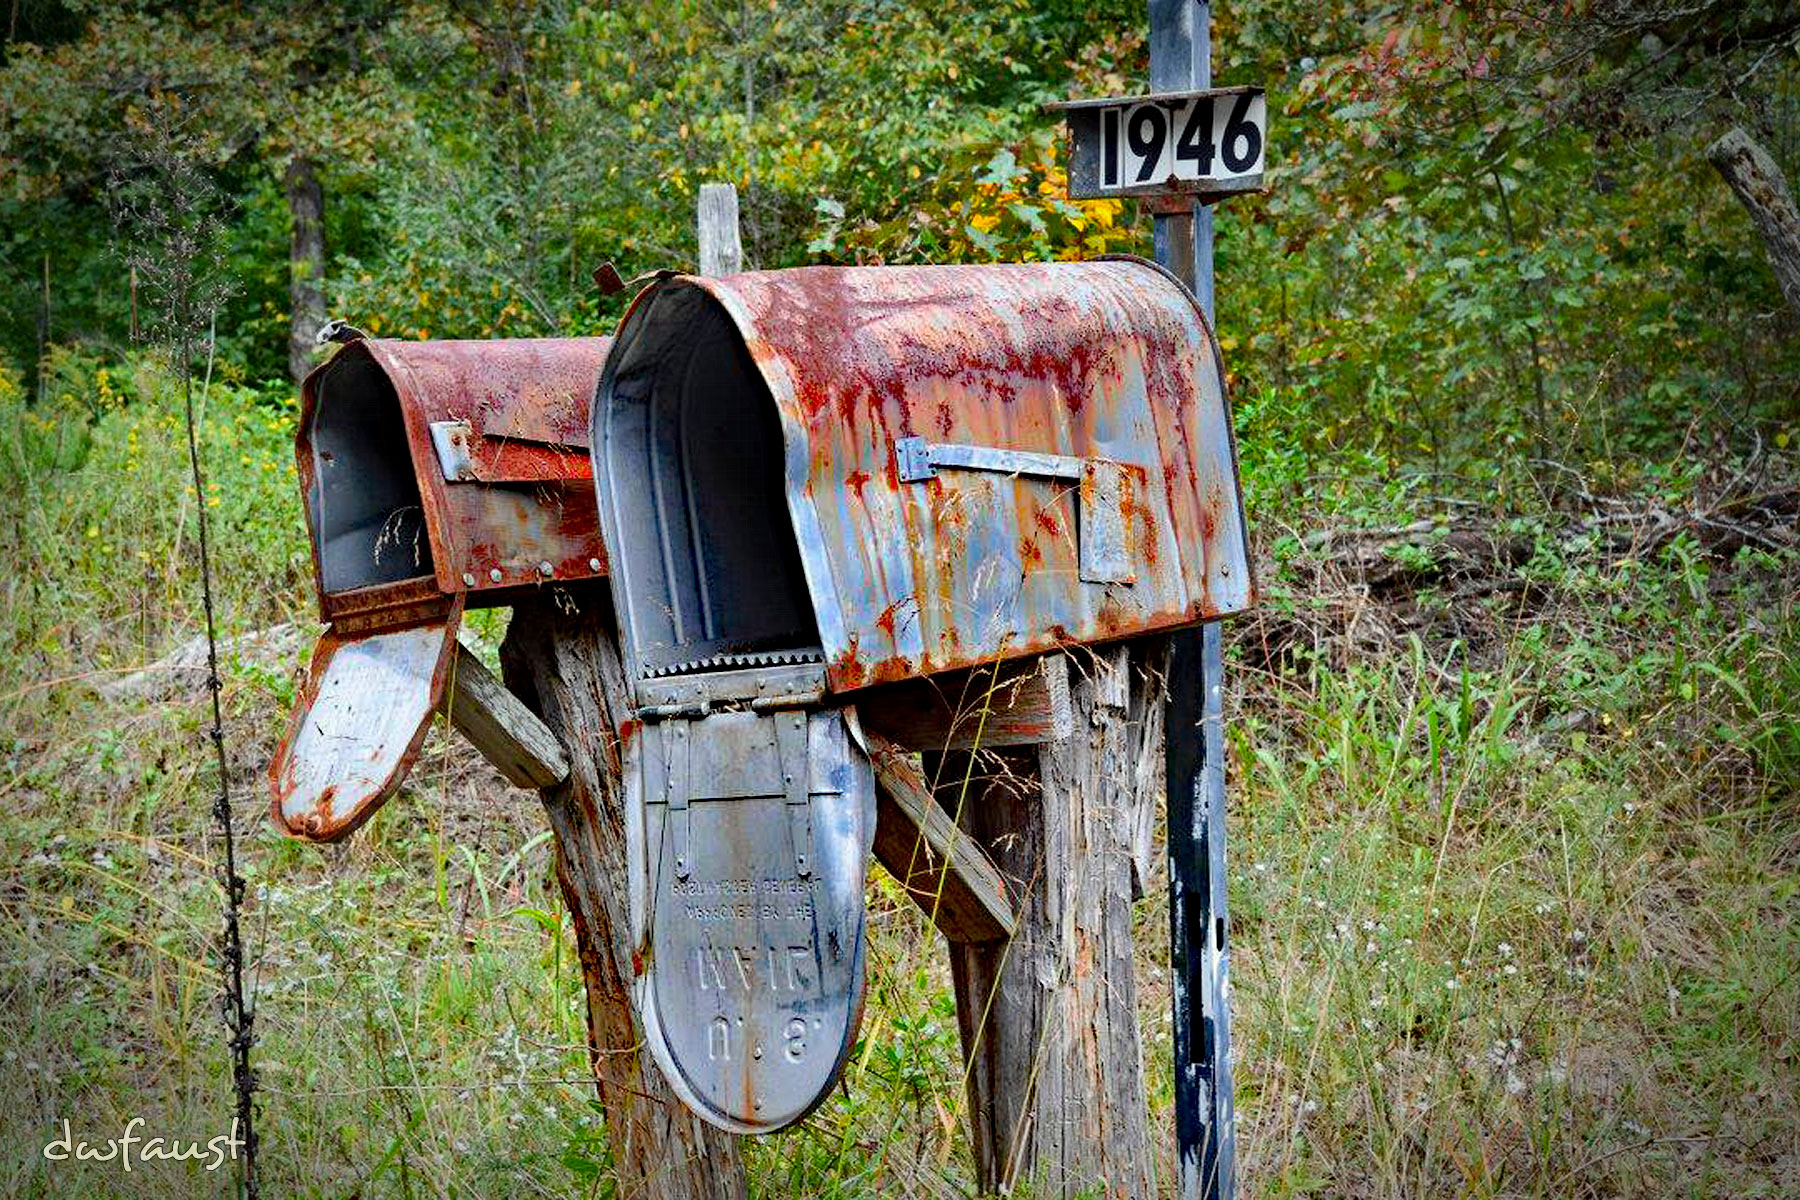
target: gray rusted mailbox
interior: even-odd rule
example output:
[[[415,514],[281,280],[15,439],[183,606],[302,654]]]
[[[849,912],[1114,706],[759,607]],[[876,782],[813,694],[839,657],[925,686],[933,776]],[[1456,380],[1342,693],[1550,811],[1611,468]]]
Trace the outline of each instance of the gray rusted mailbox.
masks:
[[[605,571],[588,450],[589,412],[608,338],[536,340],[413,342],[361,339],[348,344],[304,381],[296,453],[325,631],[316,648],[287,733],[270,767],[274,820],[291,834],[321,841],[338,840],[358,828],[402,783],[446,690],[463,608],[510,603],[522,590],[554,580],[594,579]]]
[[[681,1098],[715,1125],[764,1133],[798,1121],[824,1097],[853,1044],[863,1001],[863,883],[873,824],[873,783],[854,708],[866,690],[940,671],[1180,627],[1245,609],[1253,589],[1217,344],[1190,293],[1161,268],[1136,260],[983,267],[815,268],[710,278],[665,276],[636,298],[608,355],[594,409],[595,476],[634,712],[623,739],[638,1001],[651,1048]]]

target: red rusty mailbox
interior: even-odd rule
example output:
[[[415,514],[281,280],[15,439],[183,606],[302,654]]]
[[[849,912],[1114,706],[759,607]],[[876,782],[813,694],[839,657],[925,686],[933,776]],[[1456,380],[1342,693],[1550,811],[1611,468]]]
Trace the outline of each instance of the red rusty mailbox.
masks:
[[[526,589],[552,581],[595,579],[607,569],[595,507],[589,451],[589,409],[609,338],[418,342],[361,339],[348,344],[304,381],[296,449],[322,615],[330,626],[317,645],[287,734],[270,767],[275,820],[288,832],[314,840],[334,841],[357,829],[403,782],[441,698],[463,609],[509,603]]]
[[[624,751],[639,1003],[649,1043],[679,1096],[709,1121],[740,1132],[767,1132],[801,1119],[828,1091],[855,1037],[863,992],[863,887],[874,792],[852,705],[864,690],[948,669],[1182,627],[1247,608],[1253,593],[1222,367],[1215,340],[1191,294],[1163,269],[1136,259],[985,267],[815,268],[708,278],[665,276],[636,298],[609,353],[593,413],[596,480],[636,720]]]

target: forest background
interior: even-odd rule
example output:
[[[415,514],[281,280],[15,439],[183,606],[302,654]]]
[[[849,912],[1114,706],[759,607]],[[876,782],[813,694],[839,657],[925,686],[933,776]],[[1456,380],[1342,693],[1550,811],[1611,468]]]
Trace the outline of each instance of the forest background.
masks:
[[[1769,178],[1800,179],[1800,13],[1774,0],[1574,0],[1564,3],[1242,0],[1214,5],[1215,80],[1269,89],[1269,188],[1218,210],[1217,304],[1263,600],[1229,629],[1233,939],[1246,1196],[1779,1196],[1800,1192],[1800,623],[1800,282],[1795,245],[1752,217],[1706,154],[1732,128],[1758,145]],[[698,184],[737,185],[748,265],[1006,261],[1149,251],[1149,215],[1130,202],[1068,203],[1054,100],[1143,90],[1146,16],[1142,4],[852,0],[186,3],[8,0],[0,79],[0,788],[0,1195],[112,1195],[118,1176],[43,1160],[64,1117],[104,1138],[139,1114],[161,1133],[206,1139],[230,1119],[229,1066],[215,1004],[217,911],[194,507],[213,519],[231,779],[244,845],[266,1172],[279,1195],[613,1195],[609,1148],[586,1079],[579,983],[540,814],[449,735],[435,735],[411,785],[352,844],[326,852],[285,842],[266,824],[261,778],[317,623],[292,458],[296,386],[327,316],[394,338],[518,337],[609,332],[622,307],[589,274],[692,267]],[[842,1090],[804,1128],[750,1152],[758,1195],[966,1194],[972,1187],[947,970],[935,933],[877,876],[871,1009]],[[1153,1125],[1171,1140],[1164,899],[1150,887],[1138,938]],[[207,494],[187,484],[179,377],[197,384]],[[182,1196],[225,1185],[173,1167],[132,1182],[133,1194]],[[471,622],[488,654],[505,631],[502,612]],[[171,254],[193,301],[171,312]]]

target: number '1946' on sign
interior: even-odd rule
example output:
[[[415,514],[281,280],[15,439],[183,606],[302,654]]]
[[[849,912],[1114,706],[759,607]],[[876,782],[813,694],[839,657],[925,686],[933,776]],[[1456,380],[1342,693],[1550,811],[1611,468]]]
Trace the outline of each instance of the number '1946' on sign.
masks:
[[[1267,149],[1267,107],[1262,88],[1237,87],[1191,92],[1065,102],[1048,107],[1065,112],[1071,137],[1069,192],[1071,198],[1190,196],[1202,200],[1261,188]]]
[[[1265,99],[1261,94],[1245,93],[1234,96],[1202,96],[1144,101],[1128,107],[1101,110],[1101,186],[1108,190],[1163,181],[1237,178],[1261,173],[1264,154]]]

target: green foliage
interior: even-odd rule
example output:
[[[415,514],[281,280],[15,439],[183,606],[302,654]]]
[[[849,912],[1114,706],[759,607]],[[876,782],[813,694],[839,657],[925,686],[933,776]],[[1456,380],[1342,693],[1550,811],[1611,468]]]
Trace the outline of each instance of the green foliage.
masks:
[[[822,227],[806,249],[829,260],[888,262],[998,262],[1080,258],[1143,250],[1138,232],[1126,223],[1124,202],[1067,200],[1067,174],[1060,161],[1062,141],[1042,131],[1007,147],[978,146],[955,155],[918,188],[894,217],[846,228],[847,213],[842,203],[821,197],[817,205]]]
[[[1221,226],[1219,291],[1228,351],[1244,331],[1236,369],[1250,386],[1294,392],[1305,410],[1287,432],[1322,451],[1374,452],[1394,469],[1410,463],[1445,472],[1480,460],[1602,462],[1670,451],[1695,424],[1714,428],[1795,411],[1795,342],[1767,314],[1781,303],[1742,214],[1698,152],[1715,126],[1694,123],[1628,143],[1557,114],[1551,102],[1574,84],[1552,77],[1525,91],[1515,81],[1558,47],[1532,38],[1532,25],[1455,7],[1379,22],[1351,5],[1326,6],[1327,20],[1288,23],[1281,4],[1236,8],[1247,38],[1221,37],[1271,82],[1275,175],[1267,198],[1237,205]]]
[[[240,291],[223,314],[220,353],[255,378],[278,378],[285,358],[288,217],[280,170],[298,152],[319,161],[326,184],[330,307],[374,332],[407,336],[516,336],[604,331],[622,302],[593,294],[590,270],[610,259],[627,275],[692,263],[692,197],[705,178],[739,185],[749,263],[987,261],[1148,251],[1148,220],[1132,205],[1064,200],[1060,137],[1045,100],[1137,88],[1145,67],[1141,5],[867,5],[845,1],[588,5],[568,0],[518,0],[499,6],[366,6],[300,15],[230,4],[98,11],[78,37],[17,45],[0,71],[0,160],[11,168],[0,282],[12,295],[3,332],[17,362],[32,362],[45,254],[51,255],[50,342],[120,343],[131,314],[91,194],[130,132],[170,105],[202,115],[212,137],[195,149],[237,199],[230,263]],[[1239,394],[1284,414],[1279,441],[1296,463],[1352,453],[1385,473],[1473,474],[1514,490],[1554,458],[1628,489],[1634,462],[1666,455],[1696,432],[1740,439],[1800,420],[1800,356],[1753,231],[1698,151],[1726,119],[1754,121],[1800,100],[1792,58],[1750,58],[1732,69],[1751,82],[1726,97],[1714,87],[1734,51],[1641,72],[1643,51],[1596,41],[1614,6],[1521,20],[1478,0],[1401,13],[1349,0],[1320,5],[1266,0],[1217,11],[1220,80],[1267,83],[1274,120],[1269,194],[1228,202],[1217,225],[1221,334]],[[1706,99],[1682,122],[1655,106],[1678,83]],[[1761,45],[1760,8],[1747,7],[1733,44]],[[94,86],[123,62],[131,87]]]
[[[1218,308],[1267,620],[1324,631],[1265,669],[1256,624],[1232,626],[1232,897],[1241,1134],[1247,1190],[1273,1196],[1784,1194],[1796,1083],[1781,1054],[1800,1028],[1792,822],[1800,760],[1794,554],[1765,539],[1725,558],[1688,533],[1621,559],[1599,525],[1572,539],[1559,503],[1579,488],[1585,513],[1621,496],[1680,513],[1729,478],[1774,488],[1794,474],[1800,350],[1753,231],[1698,151],[1727,120],[1754,124],[1792,171],[1797,154],[1765,118],[1796,98],[1794,59],[1709,51],[1682,77],[1659,74],[1643,37],[1596,47],[1592,21],[1622,6],[1260,1],[1215,5],[1219,81],[1270,88],[1271,188],[1218,209]],[[36,1065],[0,1070],[0,1135],[38,1194],[108,1194],[117,1175],[38,1176],[43,1114],[148,1109],[164,1132],[212,1132],[226,1092],[207,945],[220,902],[205,841],[201,690],[152,671],[148,694],[96,693],[191,642],[198,625],[193,506],[208,506],[224,633],[312,626],[311,568],[293,476],[286,163],[305,153],[326,183],[327,291],[334,314],[396,337],[514,336],[605,331],[622,301],[594,296],[588,271],[691,266],[697,184],[737,183],[750,264],[1033,260],[1149,249],[1150,218],[1133,204],[1068,202],[1051,99],[1139,90],[1146,70],[1142,3],[867,4],[850,0],[124,5],[25,3],[0,76],[0,738],[8,876],[0,904],[1,1036]],[[396,801],[339,853],[295,846],[262,823],[261,774],[289,713],[303,647],[226,649],[224,702],[252,887],[266,1158],[280,1195],[611,1195],[613,1151],[593,1100],[577,967],[547,836],[441,729]],[[799,1131],[747,1150],[758,1195],[969,1194],[955,1009],[940,939],[889,879],[871,883],[871,999],[844,1084]],[[229,197],[223,272],[234,286],[195,362],[207,495],[193,496],[169,364],[128,346],[152,307],[107,214],[114,179],[143,184],[145,132],[196,129],[174,152]],[[1486,646],[1422,634],[1331,646],[1333,619],[1357,626],[1380,601],[1301,583],[1316,526],[1432,526],[1382,565],[1429,577],[1466,511],[1484,512],[1528,550],[1504,581],[1545,599],[1539,617],[1422,588],[1394,628],[1449,610],[1500,631]],[[1165,897],[1152,887],[1137,938],[1153,1137],[1169,1125]],[[1747,45],[1770,3],[1699,6]],[[464,624],[490,661],[507,613],[484,609]],[[144,1194],[199,1195],[217,1180],[146,1176]]]
[[[53,672],[68,667],[62,655],[112,626],[127,625],[140,645],[155,644],[169,632],[190,629],[198,611],[198,584],[184,565],[195,536],[194,494],[188,476],[180,397],[164,368],[151,360],[134,360],[125,376],[61,349],[49,359],[64,381],[85,371],[90,391],[53,393],[43,404],[26,405],[16,385],[0,378],[0,462],[12,483],[1,495],[6,557],[17,566],[6,582],[9,618],[0,628],[0,650],[20,663],[36,662]],[[215,378],[209,387],[196,381],[216,574],[244,582],[233,590],[236,621],[269,621],[306,595],[311,571],[300,513],[294,502],[293,404]],[[102,651],[94,665],[107,669],[121,666],[113,651]]]
[[[1683,678],[1678,685],[1680,694],[1698,713],[1719,715],[1711,730],[1727,745],[1742,751],[1754,776],[1768,781],[1771,799],[1779,800],[1800,776],[1800,619],[1787,607],[1767,613],[1748,628],[1737,645],[1719,661],[1703,659],[1692,664],[1695,678]]]

